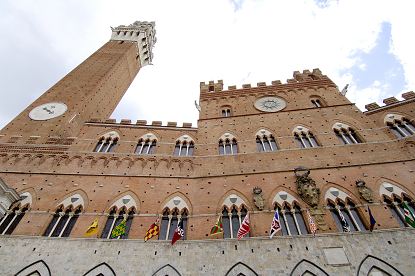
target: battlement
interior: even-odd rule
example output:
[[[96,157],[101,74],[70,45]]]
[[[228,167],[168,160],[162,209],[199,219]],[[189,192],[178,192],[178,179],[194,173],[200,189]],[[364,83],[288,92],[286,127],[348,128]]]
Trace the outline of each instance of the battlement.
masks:
[[[389,106],[392,106],[396,104],[404,103],[411,100],[415,100],[415,92],[412,91],[406,92],[401,95],[404,100],[400,101],[396,98],[394,97],[390,97],[383,100],[384,106],[380,106],[378,103],[374,102],[370,103],[364,106],[366,107],[368,113],[369,112],[379,110]]]
[[[151,63],[153,56],[152,49],[157,40],[155,34],[156,34],[155,27],[155,22],[140,21],[136,21],[128,26],[121,25],[115,28],[111,27],[112,32],[111,39],[113,41],[130,41],[137,42],[138,51],[138,55],[140,58],[141,66],[143,66]]]
[[[259,87],[276,86],[297,83],[307,82],[326,79],[327,81],[328,77],[322,74],[320,69],[316,68],[311,71],[309,70],[304,70],[301,74],[298,70],[293,72],[293,78],[289,79],[284,83],[279,80],[273,80],[269,86],[266,82],[257,82],[256,85],[248,84],[242,84],[242,88],[239,88],[235,85],[228,86],[226,91],[241,89],[247,89]],[[219,92],[223,91],[223,80],[218,80],[217,82],[213,81],[209,81],[208,83],[200,82],[200,93],[210,93]]]
[[[102,120],[97,118],[93,118],[89,121],[85,123],[90,124],[97,124],[118,125],[123,126],[127,125],[132,126],[136,126],[157,127],[164,127],[185,128],[192,128],[192,123],[183,122],[181,126],[180,125],[179,127],[177,122],[172,122],[170,121],[163,125],[163,121],[152,121],[151,123],[146,120],[138,120],[134,123],[129,119],[121,119],[118,123],[115,118],[114,120],[113,118]]]

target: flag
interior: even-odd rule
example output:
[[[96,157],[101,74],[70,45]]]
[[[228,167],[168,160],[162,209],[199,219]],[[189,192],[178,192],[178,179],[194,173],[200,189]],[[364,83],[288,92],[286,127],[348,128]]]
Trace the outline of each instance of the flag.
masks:
[[[308,209],[307,209],[306,213],[307,213],[309,225],[310,230],[313,235],[314,237],[317,230],[317,227]]]
[[[340,93],[341,93],[341,95],[345,96],[348,91],[348,88],[349,84],[346,84],[346,85],[342,90]]]
[[[222,219],[220,215],[215,225],[211,228],[210,235],[214,235],[218,234],[223,233],[223,228]]]
[[[376,221],[372,214],[370,209],[368,205],[368,210],[370,221],[370,228],[369,228],[371,232],[372,232],[376,223]]]
[[[156,222],[153,223],[147,231],[145,237],[144,236],[144,241],[146,241],[157,235],[159,235],[160,229],[160,228],[158,224],[159,223],[159,219],[157,219]]]
[[[95,218],[94,220],[88,228],[84,236],[85,236],[89,237],[97,234],[98,232],[98,218]]]
[[[415,217],[414,215],[409,208],[406,202],[404,202],[402,203],[404,210],[404,214],[406,223],[412,227],[415,228]]]
[[[270,233],[270,240],[280,229],[281,231],[281,226],[279,217],[278,208],[277,209],[274,214],[271,226]]]
[[[350,227],[344,217],[342,213],[338,208],[337,210],[339,214],[342,226],[343,232],[350,232]]]
[[[183,219],[182,221],[181,219],[177,226],[174,232],[171,243],[173,246],[175,242],[183,237],[184,237],[183,223]]]
[[[237,239],[239,240],[245,236],[245,235],[249,233],[250,229],[249,213],[247,213],[237,233]]]
[[[111,234],[111,238],[116,238],[120,236],[125,234],[126,232],[126,220],[125,218],[112,230]]]

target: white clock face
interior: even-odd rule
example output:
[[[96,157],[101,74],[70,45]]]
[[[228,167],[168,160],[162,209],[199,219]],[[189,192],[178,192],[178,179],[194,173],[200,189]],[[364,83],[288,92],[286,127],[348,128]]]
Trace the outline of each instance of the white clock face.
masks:
[[[54,102],[50,102],[36,107],[30,111],[29,116],[32,120],[46,120],[54,118],[59,116],[65,113],[67,109],[67,107],[64,103]]]
[[[254,105],[258,110],[266,112],[274,112],[279,111],[285,108],[286,107],[286,103],[283,99],[278,97],[268,96],[269,97],[264,97],[257,100],[256,101]]]

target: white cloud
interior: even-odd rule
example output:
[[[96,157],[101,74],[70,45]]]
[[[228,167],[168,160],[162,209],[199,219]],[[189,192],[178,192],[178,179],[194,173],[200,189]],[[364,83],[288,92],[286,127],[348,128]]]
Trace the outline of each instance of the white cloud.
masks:
[[[381,90],[372,88],[351,92],[358,87],[353,86],[353,76],[347,72],[352,66],[357,65],[364,69],[364,64],[352,55],[359,51],[368,52],[375,47],[382,22],[391,22],[393,51],[402,63],[408,87],[415,87],[415,60],[413,52],[415,46],[410,35],[411,27],[409,12],[414,9],[413,1],[394,2],[385,0],[368,0],[328,1],[322,9],[313,0],[295,1],[254,0],[238,1],[211,0],[207,1],[79,1],[66,2],[26,0],[18,3],[14,1],[0,4],[0,9],[9,16],[0,19],[2,35],[9,38],[3,42],[12,45],[30,38],[22,47],[30,47],[31,43],[44,44],[47,54],[58,56],[62,63],[58,65],[68,72],[109,39],[110,35],[109,26],[129,24],[137,20],[155,21],[158,41],[155,46],[153,65],[142,69],[114,114],[117,118],[196,122],[198,114],[193,103],[199,96],[199,82],[223,79],[226,85],[260,82],[291,78],[293,71],[318,67],[341,87],[351,82],[348,96],[352,101],[356,101],[360,108],[372,101],[380,101]],[[9,81],[13,82],[25,106],[43,91],[30,90],[27,83],[21,82],[19,75],[13,75]],[[32,57],[28,56],[17,63],[9,60],[4,67],[21,67],[31,63]],[[24,107],[18,106],[14,114],[0,113],[2,123],[11,119]],[[32,54],[42,56],[42,47],[37,47]],[[11,45],[2,55],[14,55]],[[14,27],[28,25],[33,28],[8,28],[11,22]],[[42,80],[43,86],[53,83],[55,79],[46,81]]]

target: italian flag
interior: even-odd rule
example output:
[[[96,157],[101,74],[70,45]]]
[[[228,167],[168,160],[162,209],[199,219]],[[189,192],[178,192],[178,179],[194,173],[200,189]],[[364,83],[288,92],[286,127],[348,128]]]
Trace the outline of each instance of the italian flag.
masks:
[[[415,228],[415,217],[414,215],[409,208],[406,202],[403,202],[404,214],[406,223],[412,227]]]

